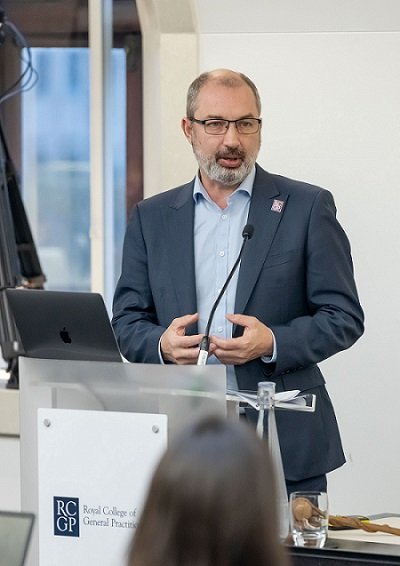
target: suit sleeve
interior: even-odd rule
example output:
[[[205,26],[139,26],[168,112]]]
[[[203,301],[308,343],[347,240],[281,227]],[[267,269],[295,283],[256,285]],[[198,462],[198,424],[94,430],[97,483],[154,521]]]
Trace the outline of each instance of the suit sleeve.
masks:
[[[332,195],[327,191],[319,191],[314,201],[309,218],[304,252],[305,256],[305,269],[306,279],[305,283],[307,307],[306,314],[294,318],[283,324],[271,325],[277,344],[277,359],[274,371],[278,374],[292,372],[317,363],[350,346],[362,335],[364,328],[364,316],[359,301],[353,271],[353,267],[349,242],[345,233],[336,218],[336,209]]]
[[[115,292],[113,304],[113,316],[112,323],[119,347],[123,356],[130,362],[160,363],[158,352],[158,343],[165,328],[159,325],[152,293],[152,286],[149,278],[148,261],[146,245],[143,237],[139,207],[135,207],[127,227],[123,249],[122,271]]]

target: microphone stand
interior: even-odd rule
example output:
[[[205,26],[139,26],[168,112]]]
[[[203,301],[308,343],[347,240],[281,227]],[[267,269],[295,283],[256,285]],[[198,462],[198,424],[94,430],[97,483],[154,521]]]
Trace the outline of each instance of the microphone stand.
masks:
[[[209,349],[210,343],[209,336],[211,324],[216,310],[220,302],[220,301],[226,290],[228,285],[232,278],[241,260],[246,242],[252,237],[254,231],[254,227],[248,223],[244,228],[242,234],[243,240],[239,254],[223,286],[214,303],[209,316],[204,335],[200,343],[200,349],[197,362],[197,365],[206,365],[208,358]]]

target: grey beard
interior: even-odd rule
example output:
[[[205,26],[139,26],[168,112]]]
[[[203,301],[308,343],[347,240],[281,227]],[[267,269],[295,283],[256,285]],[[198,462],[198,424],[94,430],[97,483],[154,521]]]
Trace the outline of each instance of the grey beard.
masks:
[[[233,186],[241,184],[250,172],[254,164],[255,160],[244,160],[239,168],[235,169],[226,168],[219,165],[214,158],[205,158],[204,155],[193,147],[194,153],[199,165],[200,170],[204,171],[210,179],[226,186]]]
[[[239,168],[235,169],[231,169],[222,167],[216,162],[207,162],[206,164],[205,171],[210,178],[211,179],[222,184],[226,186],[233,186],[241,184],[250,172],[253,165],[245,161],[244,161]],[[203,166],[205,165],[203,162]]]

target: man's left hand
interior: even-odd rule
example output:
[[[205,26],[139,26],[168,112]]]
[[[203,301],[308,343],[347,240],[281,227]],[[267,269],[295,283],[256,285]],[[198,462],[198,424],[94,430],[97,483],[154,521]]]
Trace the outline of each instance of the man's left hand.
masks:
[[[243,335],[237,338],[227,339],[222,339],[215,336],[211,336],[212,352],[224,365],[241,365],[251,360],[265,356],[272,356],[273,350],[273,338],[272,331],[255,317],[246,315],[230,314],[225,317],[233,324],[244,327]]]

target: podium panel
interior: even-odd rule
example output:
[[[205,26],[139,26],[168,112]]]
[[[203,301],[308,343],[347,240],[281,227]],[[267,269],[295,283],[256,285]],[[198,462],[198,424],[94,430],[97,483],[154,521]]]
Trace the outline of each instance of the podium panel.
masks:
[[[152,473],[167,444],[167,416],[157,415],[57,409],[38,409],[38,473],[39,560],[40,566],[69,566],[73,564],[100,564],[104,566],[120,566],[126,563],[127,550],[135,528]]]
[[[21,357],[19,362],[20,386],[21,509],[35,513],[37,517],[26,566],[39,566],[38,525],[42,537],[43,529],[52,528],[53,518],[49,509],[39,508],[38,443],[38,409],[58,409],[57,416],[64,410],[95,414],[102,413],[107,422],[99,427],[91,445],[93,450],[107,430],[115,432],[111,443],[117,448],[121,437],[114,426],[119,427],[118,412],[132,416],[167,415],[167,438],[171,439],[178,431],[192,420],[211,414],[226,416],[226,367],[216,365],[202,366],[183,366],[81,361],[45,360]],[[75,471],[77,464],[75,459],[66,460],[56,453],[63,463],[63,476],[72,474],[79,479],[79,474]],[[106,466],[103,459],[92,468],[93,477],[101,483],[101,474],[94,472]],[[125,451],[121,450],[113,454],[120,467],[124,466]],[[47,467],[53,465],[50,455],[41,465],[41,474],[48,474]],[[54,497],[62,496],[76,498],[75,491],[68,493],[52,493]],[[65,440],[59,440],[61,453],[63,442],[70,443],[69,434],[65,429]],[[79,445],[84,436],[76,433],[74,439]],[[76,563],[89,564],[107,563],[76,560]],[[41,439],[50,438],[40,426]],[[82,454],[90,449],[82,445],[79,449]],[[147,481],[153,463],[149,461]],[[118,505],[128,508],[125,501],[121,501]],[[83,459],[81,473],[85,470]],[[45,417],[41,412],[41,424]],[[107,461],[114,456],[108,454]],[[100,538],[102,530],[97,528]],[[107,489],[113,485],[109,481]],[[40,561],[40,566],[46,565]]]

